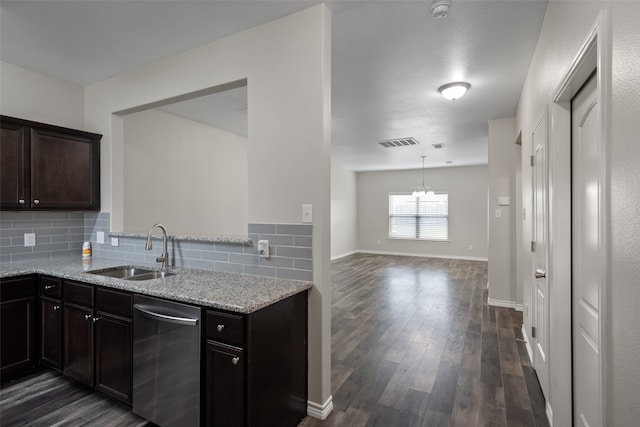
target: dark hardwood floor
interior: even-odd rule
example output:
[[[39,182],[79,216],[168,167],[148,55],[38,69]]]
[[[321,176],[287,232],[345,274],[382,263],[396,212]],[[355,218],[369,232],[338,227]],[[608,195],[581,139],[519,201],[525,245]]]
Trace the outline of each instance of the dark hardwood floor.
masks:
[[[358,254],[332,262],[333,297],[332,308],[332,390],[334,410],[324,422],[307,416],[299,427],[337,426],[547,426],[542,394],[536,376],[529,363],[524,343],[515,340],[521,338],[522,313],[509,309],[487,306],[487,262]]]
[[[406,427],[417,426],[546,426],[545,405],[535,373],[530,366],[520,331],[521,313],[508,309],[489,307],[487,303],[487,262],[357,254],[332,263],[333,296],[332,311],[332,390],[334,410],[324,422],[307,416],[299,427],[334,426],[348,427],[363,426]],[[130,412],[128,407],[50,371],[46,371],[5,387],[0,392],[0,426],[152,426]]]
[[[48,427],[53,426],[98,426],[102,427],[141,426],[149,427],[154,425],[133,414],[130,408],[117,401],[77,383],[53,371],[46,370],[19,381],[5,385],[0,392],[0,423],[1,427],[20,426]]]

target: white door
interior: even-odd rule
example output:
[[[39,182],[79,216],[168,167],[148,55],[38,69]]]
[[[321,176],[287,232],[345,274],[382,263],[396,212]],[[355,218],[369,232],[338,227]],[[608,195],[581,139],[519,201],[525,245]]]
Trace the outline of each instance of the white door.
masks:
[[[601,274],[600,200],[600,127],[596,77],[592,76],[572,100],[572,288],[573,310],[572,315],[573,341],[574,421],[575,425],[596,427],[602,425],[601,395],[600,348],[601,339],[599,329]]]
[[[532,323],[535,328],[535,334],[532,333],[533,355],[533,363],[545,398],[549,400],[549,333],[548,329],[549,319],[548,283],[546,275],[547,267],[547,235],[548,231],[547,200],[547,117],[545,112],[538,123],[532,135],[534,151],[533,172],[534,191],[533,196],[533,233],[534,241],[533,264],[534,286]]]

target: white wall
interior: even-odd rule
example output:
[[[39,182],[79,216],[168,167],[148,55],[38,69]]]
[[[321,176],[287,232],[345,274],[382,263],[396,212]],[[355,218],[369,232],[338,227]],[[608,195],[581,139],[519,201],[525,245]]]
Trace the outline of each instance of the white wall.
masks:
[[[123,154],[124,150],[122,117],[114,114],[130,112],[163,100],[244,79],[248,82],[248,116],[249,223],[301,223],[301,204],[313,204],[313,286],[309,301],[309,400],[324,410],[331,395],[330,344],[331,340],[330,223],[331,38],[331,17],[326,5],[317,5],[306,10],[117,76],[85,88],[85,123],[90,129],[104,134],[102,149],[102,204],[112,210],[112,224],[115,229],[121,228],[124,194]]]
[[[154,109],[124,116],[124,209],[124,232],[145,233],[154,223],[163,223],[172,235],[246,236],[248,220],[247,203],[248,199],[247,138]]]
[[[4,62],[0,62],[0,114],[76,129],[84,130],[84,87]]]
[[[489,229],[488,238],[489,243],[488,256],[489,303],[514,307],[523,301],[516,301],[514,245],[514,216],[515,212],[514,207],[515,154],[516,148],[515,119],[509,118],[489,121],[489,146],[488,150],[489,166],[488,170],[489,178],[488,225]],[[506,206],[499,206],[497,197],[508,197],[510,205]],[[500,212],[500,218],[495,215]]]
[[[335,161],[332,161],[331,170],[331,258],[334,259],[342,257],[355,252],[357,249],[357,184],[356,173],[344,167]]]
[[[640,187],[640,145],[637,140],[640,133],[640,47],[640,2],[551,1],[547,13],[518,107],[517,121],[523,135],[530,135],[545,105],[553,103],[553,95],[587,37],[600,11],[609,8],[612,28],[611,134],[608,143],[609,155],[607,169],[610,178],[608,211],[610,227],[607,241],[609,248],[606,258],[610,269],[606,286],[608,302],[604,309],[607,316],[604,320],[606,334],[602,337],[602,347],[607,361],[605,390],[606,426],[624,426],[637,425],[640,415],[640,282]],[[570,425],[570,418],[558,419],[557,414],[567,413],[562,408],[570,408],[572,397],[555,394],[553,383],[549,402],[554,409],[554,425]],[[523,172],[522,178],[524,207],[530,212],[531,178]],[[550,360],[552,370],[572,357],[568,351],[552,353]],[[531,293],[531,275],[523,274],[524,299]],[[530,225],[527,221],[523,226],[522,246],[531,239]],[[530,140],[527,147],[523,138],[523,165],[530,154]],[[530,264],[530,252],[523,251],[522,266]],[[558,325],[550,326],[553,341]],[[570,373],[560,371],[561,379],[570,378]],[[525,327],[530,328],[530,319],[525,316]],[[565,282],[556,286],[568,286]]]
[[[385,171],[375,172],[359,172],[357,192],[358,228],[358,247],[359,251],[438,257],[487,260],[487,207],[488,173],[487,165],[466,167],[434,168],[425,170],[425,183],[437,192],[449,192],[449,242],[419,241],[388,239],[388,194],[393,193],[411,192],[422,180],[422,170]],[[467,249],[470,244],[472,249]]]

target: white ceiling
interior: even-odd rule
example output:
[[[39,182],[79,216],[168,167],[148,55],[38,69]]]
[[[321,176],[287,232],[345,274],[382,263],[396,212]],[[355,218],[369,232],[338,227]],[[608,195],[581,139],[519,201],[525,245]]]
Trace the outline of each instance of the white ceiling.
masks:
[[[340,0],[327,2],[332,14],[332,153],[335,160],[356,171],[420,168],[422,154],[427,156],[426,167],[487,164],[488,120],[514,116],[523,82],[535,47],[547,4],[546,0],[455,1],[448,17],[436,21],[430,14],[430,1],[404,0],[373,1]],[[318,1],[195,1],[183,0],[161,1],[2,1],[0,5],[0,59],[74,83],[86,85],[309,7]],[[187,104],[188,113],[173,107],[172,113],[204,121],[213,116],[219,119],[215,125],[240,134],[246,127],[246,91],[241,88],[230,93],[212,95],[194,105]],[[470,82],[471,88],[466,96],[454,102],[444,100],[436,90],[442,84],[459,80]],[[378,144],[382,139],[414,137],[420,144],[412,147],[384,149]],[[435,151],[433,143],[443,143],[446,148]]]

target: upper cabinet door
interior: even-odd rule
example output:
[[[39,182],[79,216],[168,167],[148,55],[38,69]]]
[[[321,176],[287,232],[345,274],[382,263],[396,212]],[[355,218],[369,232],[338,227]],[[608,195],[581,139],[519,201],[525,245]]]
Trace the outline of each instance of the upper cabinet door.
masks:
[[[100,143],[101,135],[4,116],[0,116],[2,132],[0,150],[1,157],[0,182],[0,210],[100,210]]]
[[[44,210],[57,209],[98,210],[100,202],[99,187],[99,140],[80,134],[67,133],[46,129],[31,128],[31,187],[32,191],[31,208]]]
[[[28,198],[29,178],[28,167],[29,163],[28,156],[28,139],[29,135],[28,128],[16,124],[6,123],[3,120],[0,132],[0,169],[1,173],[0,182],[0,207],[3,209],[21,209],[28,208],[29,204]]]

